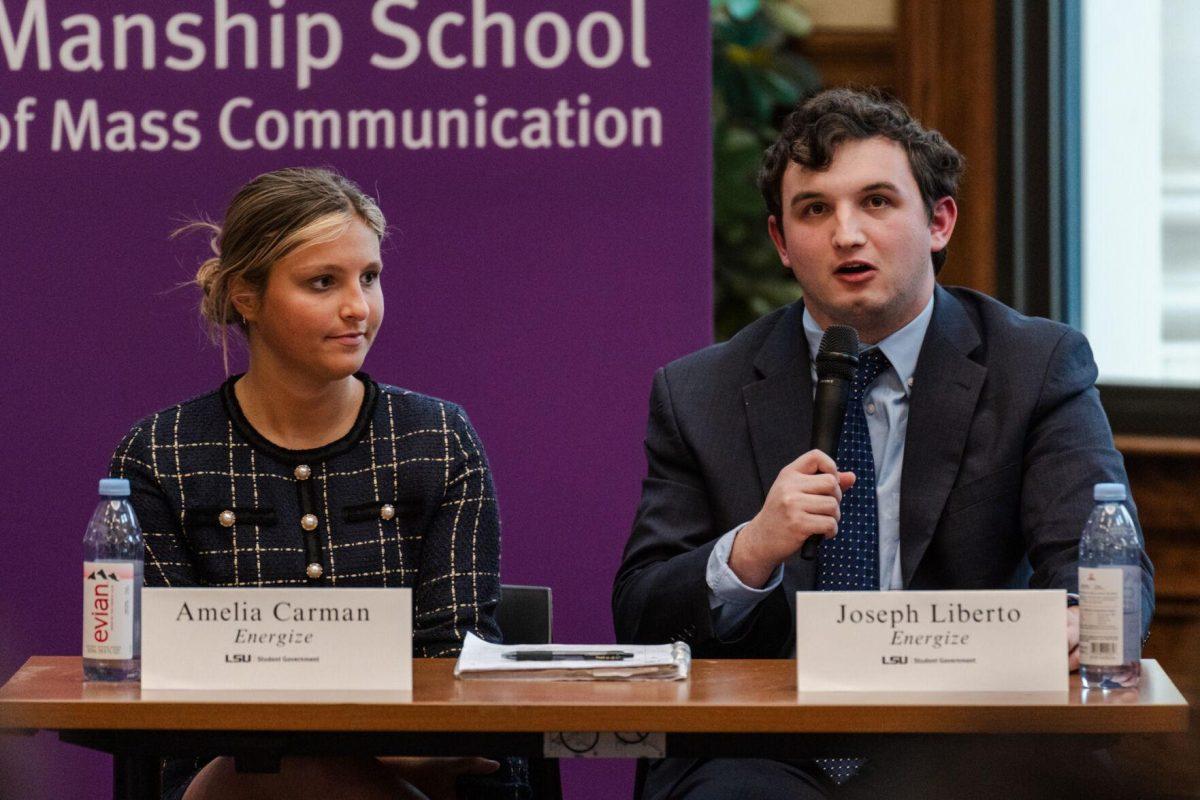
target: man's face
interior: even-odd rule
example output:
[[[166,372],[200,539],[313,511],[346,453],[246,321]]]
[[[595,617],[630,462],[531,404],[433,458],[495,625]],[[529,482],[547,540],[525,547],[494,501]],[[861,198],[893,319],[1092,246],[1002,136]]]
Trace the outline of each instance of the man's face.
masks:
[[[874,343],[905,325],[924,309],[935,286],[931,255],[948,244],[958,212],[952,198],[946,197],[935,203],[931,216],[926,212],[904,148],[890,139],[876,137],[844,142],[836,148],[830,166],[824,171],[809,170],[793,162],[786,167],[781,183],[782,219],[769,217],[769,230],[784,265],[791,269],[803,289],[806,307],[823,330],[833,323],[854,326],[863,342]]]

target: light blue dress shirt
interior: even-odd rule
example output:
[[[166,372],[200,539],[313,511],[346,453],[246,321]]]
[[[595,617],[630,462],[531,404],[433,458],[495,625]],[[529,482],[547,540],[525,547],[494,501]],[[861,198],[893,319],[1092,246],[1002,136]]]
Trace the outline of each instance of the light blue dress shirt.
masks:
[[[932,295],[925,308],[910,322],[881,341],[877,346],[890,361],[891,368],[883,371],[864,395],[863,404],[871,440],[875,466],[879,530],[880,590],[902,589],[899,530],[900,486],[911,389],[918,357],[933,311]],[[728,566],[730,551],[744,523],[722,536],[712,551],[706,567],[706,577],[715,633],[722,639],[731,638],[759,602],[781,583],[784,565],[777,567],[764,587],[755,589],[745,585]],[[803,328],[809,348],[814,388],[816,381],[815,359],[823,332],[806,308],[803,314]]]

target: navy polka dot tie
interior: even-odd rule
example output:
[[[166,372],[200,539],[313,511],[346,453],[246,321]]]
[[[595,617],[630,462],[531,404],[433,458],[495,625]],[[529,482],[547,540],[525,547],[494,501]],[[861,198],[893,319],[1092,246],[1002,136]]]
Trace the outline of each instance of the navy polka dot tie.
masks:
[[[878,529],[875,470],[870,435],[863,407],[863,397],[868,387],[891,364],[878,349],[871,349],[860,355],[860,363],[850,390],[835,458],[839,471],[852,471],[857,476],[854,485],[843,495],[837,535],[832,539],[824,539],[819,546],[817,566],[817,589],[824,591],[858,591],[879,589]]]
[[[860,354],[860,363],[850,391],[837,448],[836,462],[840,471],[853,471],[857,482],[843,495],[837,535],[832,539],[823,540],[819,546],[817,564],[817,589],[823,591],[867,591],[879,589],[879,550],[875,468],[870,436],[863,405],[864,394],[879,375],[891,365],[879,349],[872,349]],[[858,758],[816,758],[816,763],[837,786],[843,784],[859,770],[866,760]]]

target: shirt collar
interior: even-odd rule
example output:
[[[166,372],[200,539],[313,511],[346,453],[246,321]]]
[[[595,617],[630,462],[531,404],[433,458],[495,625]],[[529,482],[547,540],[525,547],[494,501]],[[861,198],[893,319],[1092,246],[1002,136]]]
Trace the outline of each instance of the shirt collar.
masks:
[[[921,347],[933,313],[934,300],[932,294],[927,304],[917,316],[903,327],[883,339],[877,346],[888,359],[896,372],[906,393],[911,391],[910,382],[915,370]],[[804,331],[809,348],[810,361],[814,366],[823,331],[805,306],[802,319]]]

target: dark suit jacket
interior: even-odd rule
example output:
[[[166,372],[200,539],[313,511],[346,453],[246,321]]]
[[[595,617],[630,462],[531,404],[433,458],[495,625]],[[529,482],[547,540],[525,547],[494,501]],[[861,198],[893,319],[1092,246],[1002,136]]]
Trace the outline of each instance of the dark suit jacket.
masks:
[[[990,589],[1016,587],[1077,589],[1077,542],[1093,504],[1091,490],[1096,482],[1128,482],[1094,384],[1098,372],[1085,336],[1065,325],[1021,315],[989,297],[970,290],[937,288],[932,317],[913,376],[901,485],[900,543],[903,586],[907,589]],[[720,641],[713,632],[705,568],[717,538],[757,514],[779,471],[809,448],[813,392],[808,346],[802,329],[800,301],[754,322],[733,338],[671,363],[655,373],[646,441],[648,470],[635,523],[614,585],[613,609],[617,639],[623,642],[689,641],[695,657],[787,657],[794,647],[794,592],[815,588],[815,564],[794,556],[785,563],[783,584],[760,603],[736,640]],[[1153,569],[1143,551],[1143,626],[1147,630],[1153,607]]]

